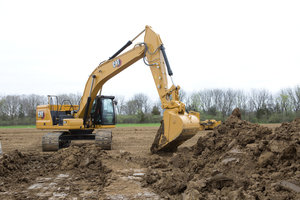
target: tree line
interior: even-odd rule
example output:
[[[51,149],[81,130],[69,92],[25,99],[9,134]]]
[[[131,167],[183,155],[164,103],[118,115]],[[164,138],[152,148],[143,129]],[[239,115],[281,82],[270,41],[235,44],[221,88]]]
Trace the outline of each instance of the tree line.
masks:
[[[278,93],[274,94],[264,89],[256,89],[246,92],[241,90],[225,89],[206,89],[190,93],[180,90],[180,100],[185,103],[187,111],[197,111],[201,113],[201,120],[210,119],[224,120],[228,116],[235,107],[239,107],[242,113],[243,119],[257,123],[278,123],[286,121],[290,121],[300,116],[300,86],[295,86],[297,87],[282,89]],[[36,106],[39,105],[47,104],[47,96],[31,94],[32,95],[10,95],[0,96],[0,126],[11,125],[20,125],[35,124]],[[117,123],[158,123],[162,118],[162,111],[160,101],[153,101],[145,94],[139,93],[126,100],[124,96],[116,96],[117,106],[116,104]],[[78,104],[81,98],[80,94],[62,94],[58,96],[60,102],[68,99],[74,104]]]
[[[219,120],[223,120],[231,114],[232,110],[236,107],[240,108],[242,113],[242,117],[246,120],[257,123],[278,123],[292,120],[295,118],[300,117],[300,85],[292,88],[281,89],[277,94],[273,94],[267,90],[263,89],[254,89],[249,92],[245,92],[241,90],[223,89],[208,89],[195,92],[188,96],[184,91],[181,95],[181,99],[186,103],[187,110],[193,110],[201,112],[203,118],[215,118]]]

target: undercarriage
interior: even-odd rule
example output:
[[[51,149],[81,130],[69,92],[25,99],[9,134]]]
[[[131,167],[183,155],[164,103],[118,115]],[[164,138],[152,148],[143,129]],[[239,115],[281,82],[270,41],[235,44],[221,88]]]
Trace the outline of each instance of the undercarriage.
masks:
[[[68,147],[71,143],[72,140],[94,140],[95,144],[99,145],[102,149],[106,150],[110,150],[111,149],[112,139],[112,131],[108,129],[103,129],[105,130],[95,130],[93,133],[91,129],[87,131],[82,130],[70,131],[63,131],[51,132],[44,135],[42,139],[42,149],[44,152],[49,151],[58,151],[59,149]]]

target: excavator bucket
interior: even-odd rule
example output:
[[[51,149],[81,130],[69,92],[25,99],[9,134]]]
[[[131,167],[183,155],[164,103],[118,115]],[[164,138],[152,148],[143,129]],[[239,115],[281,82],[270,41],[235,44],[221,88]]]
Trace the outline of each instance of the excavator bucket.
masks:
[[[171,110],[165,110],[163,118],[160,128],[158,130],[153,143],[150,149],[152,153],[156,153],[162,151],[176,151],[178,146],[187,140],[193,137],[200,129],[200,121],[198,117],[194,115],[185,113],[183,114],[179,114]]]

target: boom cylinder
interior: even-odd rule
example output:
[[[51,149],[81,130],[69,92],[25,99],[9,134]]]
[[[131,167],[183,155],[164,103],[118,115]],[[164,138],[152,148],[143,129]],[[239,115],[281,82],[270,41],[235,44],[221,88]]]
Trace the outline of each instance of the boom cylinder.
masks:
[[[117,56],[124,50],[133,43],[132,42],[132,41],[129,40],[122,48],[117,51],[114,55],[109,58],[109,60],[110,60],[116,57]]]
[[[130,40],[120,49],[112,56],[108,59],[110,60],[116,57],[117,56],[124,50],[133,43],[134,40],[138,38],[141,34],[145,32],[145,29],[141,32],[135,37],[131,40]]]
[[[84,114],[83,121],[84,126],[88,128],[88,125],[86,124],[89,108],[89,106],[91,102],[91,94],[94,82],[94,80],[96,77],[96,75],[92,75],[92,79],[93,77],[90,90],[89,97],[88,96],[86,106]]]
[[[167,57],[164,46],[162,45],[161,44],[160,48],[162,52],[164,58],[167,68],[167,70],[170,77],[171,75],[172,77],[173,73],[172,71]]]

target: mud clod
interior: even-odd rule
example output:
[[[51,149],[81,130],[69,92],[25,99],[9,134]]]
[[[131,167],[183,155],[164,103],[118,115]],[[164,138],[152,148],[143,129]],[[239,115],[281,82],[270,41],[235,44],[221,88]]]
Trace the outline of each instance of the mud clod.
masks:
[[[239,119],[241,119],[241,113],[239,108],[235,108],[232,112],[231,116],[234,116],[238,118]]]

